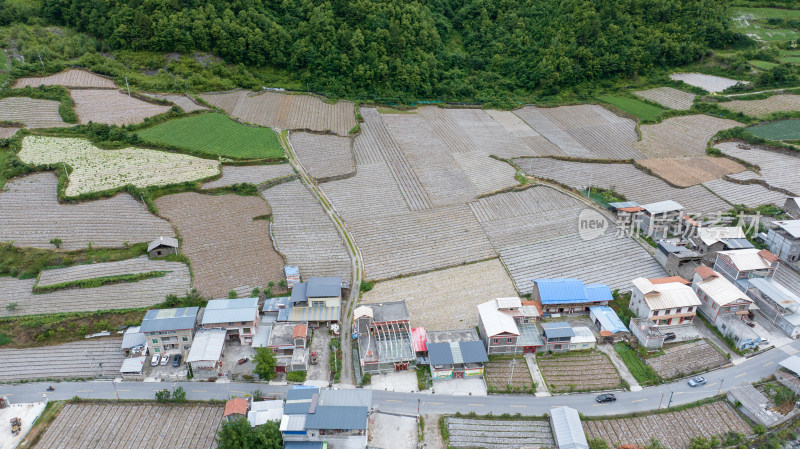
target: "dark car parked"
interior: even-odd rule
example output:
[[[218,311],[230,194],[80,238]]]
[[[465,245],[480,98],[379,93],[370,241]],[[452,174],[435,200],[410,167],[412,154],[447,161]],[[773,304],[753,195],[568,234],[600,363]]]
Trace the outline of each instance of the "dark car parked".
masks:
[[[617,400],[614,394],[601,394],[596,397],[596,401],[599,403],[613,402]]]
[[[664,334],[665,336],[665,337],[664,341],[666,342],[674,340],[677,338],[676,334],[671,332],[669,332]]]
[[[172,366],[175,367],[179,367],[181,362],[181,355],[179,354],[175,354],[173,357],[172,362]]]

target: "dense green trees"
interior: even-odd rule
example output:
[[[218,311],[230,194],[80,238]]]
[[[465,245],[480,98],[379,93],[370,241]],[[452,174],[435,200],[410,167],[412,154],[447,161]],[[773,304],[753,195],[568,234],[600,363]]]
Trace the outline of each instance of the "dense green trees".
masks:
[[[654,68],[686,64],[699,58],[710,47],[721,46],[733,38],[726,25],[725,0],[276,0],[43,0],[42,15],[47,19],[101,38],[113,49],[190,52],[194,50],[212,52],[224,58],[226,62],[256,67],[269,66],[296,72],[312,89],[345,96],[472,99],[537,89],[552,90],[621,75],[628,76],[649,72]]]
[[[257,427],[251,427],[246,418],[239,418],[235,420],[224,422],[217,434],[216,440],[217,444],[217,449],[280,449],[282,446],[282,438],[279,428],[279,424],[274,421],[269,421],[265,424]]]

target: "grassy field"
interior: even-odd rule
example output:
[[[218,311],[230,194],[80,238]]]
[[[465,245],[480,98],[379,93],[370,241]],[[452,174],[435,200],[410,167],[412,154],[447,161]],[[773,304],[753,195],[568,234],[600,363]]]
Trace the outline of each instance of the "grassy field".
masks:
[[[782,28],[777,26],[769,25],[767,19],[773,18],[782,19],[796,19],[800,18],[800,10],[793,10],[773,8],[731,7],[729,12],[733,25],[733,30],[744,34],[753,35],[764,41],[778,41],[795,40],[800,38],[800,31],[792,29]]]
[[[641,360],[633,349],[625,343],[618,343],[614,345],[615,351],[619,354],[623,361],[639,384],[644,386],[657,384],[660,380],[660,378],[654,370],[643,362]]]
[[[629,113],[638,117],[642,120],[649,121],[655,121],[659,120],[665,111],[660,108],[641,101],[636,99],[619,96],[609,95],[598,97],[599,100],[617,107]]]
[[[772,69],[772,68],[777,66],[778,64],[770,62],[757,60],[748,60],[748,63],[755,67],[760,69],[767,70]]]
[[[238,123],[222,114],[216,113],[207,113],[173,120],[138,132],[139,136],[145,141],[150,143],[183,148],[187,150],[239,159],[280,158],[284,156],[282,148],[274,131],[268,128],[251,127]]]
[[[747,131],[754,135],[765,139],[776,140],[796,140],[800,139],[800,120],[794,119],[796,120],[783,120],[747,128]]]

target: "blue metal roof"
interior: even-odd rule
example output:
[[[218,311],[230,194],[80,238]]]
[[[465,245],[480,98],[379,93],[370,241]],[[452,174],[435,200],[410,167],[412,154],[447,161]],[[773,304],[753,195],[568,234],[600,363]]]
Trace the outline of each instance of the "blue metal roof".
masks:
[[[729,249],[745,249],[754,248],[753,244],[745,238],[728,238],[723,240],[725,246]]]
[[[624,324],[619,318],[615,311],[607,306],[596,306],[590,308],[590,313],[600,322],[601,330],[605,330],[613,333],[624,332],[628,332],[628,330]]]
[[[353,430],[366,430],[369,411],[369,407],[351,406],[318,406],[314,413],[307,414],[305,426],[306,429],[330,429]]]
[[[431,365],[447,365],[465,363],[481,363],[489,361],[484,345],[482,341],[462,341],[456,342],[428,343],[428,352]]]
[[[306,293],[308,297],[337,297],[341,296],[342,282],[340,277],[314,277],[307,280],[308,285]]]
[[[609,301],[613,300],[613,296],[609,287],[603,284],[590,284],[585,286],[585,291],[587,298],[591,301]]]
[[[543,305],[552,304],[567,304],[591,302],[604,301],[610,301],[612,297],[610,289],[606,286],[602,284],[592,284],[585,286],[580,280],[571,278],[565,278],[563,279],[534,279],[533,281],[538,290],[541,301]]]
[[[269,298],[265,299],[264,305],[262,309],[263,312],[277,312],[281,310],[286,308],[289,303],[289,297],[276,297],[274,298]]]
[[[303,385],[297,385],[292,389],[287,392],[286,400],[288,401],[292,400],[307,399],[311,399],[314,394],[319,394],[319,387],[311,387]]]
[[[428,343],[428,352],[431,365],[448,365],[454,363],[453,357],[449,343]]]
[[[323,449],[326,447],[326,443],[321,441],[284,441],[283,449]]]
[[[251,298],[221,299],[210,300],[207,304],[202,320],[202,325],[211,324],[235,322],[247,322],[257,320],[258,314],[258,297]]]
[[[299,302],[304,302],[308,300],[306,294],[308,283],[296,283],[292,289],[291,297],[290,302],[292,304]]]
[[[140,332],[145,333],[160,331],[187,329],[194,329],[199,307],[188,307],[186,308],[160,309],[148,310],[144,318],[140,327]]]
[[[542,323],[541,326],[544,333],[548,339],[553,338],[557,338],[572,337],[575,335],[570,325],[566,322],[553,322],[551,323]]]

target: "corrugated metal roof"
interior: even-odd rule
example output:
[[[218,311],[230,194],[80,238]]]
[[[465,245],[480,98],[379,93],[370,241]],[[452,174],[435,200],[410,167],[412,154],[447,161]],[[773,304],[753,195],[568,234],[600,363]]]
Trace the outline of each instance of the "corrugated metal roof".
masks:
[[[522,306],[520,297],[506,297],[504,298],[496,298],[497,307],[503,309],[519,308]]]
[[[133,327],[129,327],[125,332],[123,336],[121,348],[124,349],[130,349],[137,346],[143,346],[146,342],[146,338],[144,334],[140,332],[140,326]]]
[[[284,414],[281,419],[279,430],[282,432],[289,431],[305,431],[306,414],[291,414],[285,409]],[[306,409],[307,412],[307,406]]]
[[[588,300],[594,302],[605,301],[609,301],[613,300],[613,296],[611,291],[609,287],[603,284],[590,284],[585,286],[585,290],[586,294]]]
[[[707,245],[712,245],[717,242],[727,239],[741,239],[746,237],[740,226],[724,227],[719,227],[712,227],[698,228],[697,233],[698,237]]]
[[[676,202],[672,200],[668,200],[664,201],[647,204],[641,206],[652,215],[675,211],[679,211],[683,210],[683,206]]]
[[[254,411],[252,410],[247,412],[247,419],[251,426],[254,427],[265,424],[270,421],[281,421],[283,414],[283,409],[268,409],[270,410]]]
[[[261,411],[277,409],[282,410],[284,404],[283,400],[267,400],[263,401],[253,401],[250,405],[250,411]]]
[[[290,303],[293,304],[299,302],[308,302],[307,291],[308,283],[296,283],[292,289],[290,299]]]
[[[613,210],[614,209],[629,208],[641,207],[640,206],[637,202],[631,201],[627,201],[625,202],[616,202],[608,203],[609,208]]]
[[[139,331],[145,333],[160,331],[188,329],[195,328],[196,318],[199,308],[197,307],[188,307],[186,308],[158,309],[148,310],[143,320]]]
[[[313,414],[309,413],[306,417],[305,424],[305,429],[316,429],[366,430],[369,412],[369,407],[349,406],[318,406]]]
[[[335,307],[294,307],[289,311],[287,311],[288,317],[287,321],[298,322],[321,321],[339,321],[341,311],[341,307],[337,306]],[[281,315],[279,311],[279,320],[281,320]]]
[[[288,306],[290,298],[288,297],[277,297],[275,298],[269,298],[265,299],[264,305],[262,309],[263,312],[277,312],[286,309]]]
[[[147,357],[143,356],[139,357],[128,358],[124,360],[120,369],[119,373],[141,373],[145,362]]]
[[[366,317],[373,318],[374,316],[373,310],[369,306],[363,305],[358,307],[354,310],[354,314],[353,318],[356,320],[362,317]]]
[[[555,407],[550,409],[551,421],[551,426],[553,430],[553,435],[556,445],[560,449],[588,449],[589,447],[580,419],[579,413],[575,409],[565,406]]]
[[[799,297],[782,285],[773,279],[761,278],[753,278],[748,279],[750,286],[757,288],[764,295],[785,307],[794,304],[800,304],[800,297]]]
[[[514,335],[520,335],[517,326],[512,316],[497,309],[496,301],[494,299],[478,305],[479,314],[485,330],[489,337],[504,333],[508,333]]]
[[[567,278],[562,279],[533,279],[534,287],[538,289],[539,294],[542,304],[562,304],[579,303],[603,301],[609,301],[613,299],[610,289],[606,285],[600,284],[590,284],[584,286],[583,282],[577,279]]]
[[[308,279],[307,284],[307,289],[306,293],[308,298],[327,297],[336,297],[341,296],[341,292],[342,284],[341,277],[313,277]]]
[[[770,268],[771,264],[761,255],[759,254],[760,250],[752,248],[754,249],[745,249],[717,252],[718,256],[726,258],[740,271],[745,271],[765,269]]]
[[[283,449],[323,449],[327,448],[327,442],[317,441],[284,441]]]
[[[544,333],[548,339],[553,338],[559,338],[572,337],[575,335],[571,326],[566,322],[553,322],[551,323],[541,323],[541,327]]]
[[[625,332],[629,331],[613,309],[607,306],[596,306],[590,308],[590,312],[600,323],[601,329],[612,333]]]
[[[594,343],[597,341],[595,336],[593,332],[587,327],[573,327],[574,336],[570,340],[571,343]]]
[[[697,286],[701,290],[719,306],[725,306],[731,303],[745,301],[751,303],[753,302],[747,297],[743,291],[738,288],[723,276],[718,275],[715,277],[710,277],[698,283]]]
[[[428,352],[431,365],[449,365],[454,363],[454,361],[451,348],[449,343],[432,343],[428,345]]]
[[[729,249],[747,249],[754,248],[754,245],[750,241],[745,238],[728,238],[723,240],[725,246]]]
[[[465,342],[454,342],[432,343],[428,345],[429,358],[432,365],[445,365],[465,363],[481,363],[489,361],[482,341],[467,341]]]
[[[779,365],[784,368],[795,373],[796,375],[800,376],[800,356],[795,355],[790,357],[779,362]]]
[[[774,221],[771,223],[781,227],[785,231],[795,238],[800,238],[800,220],[782,220],[778,221]]]
[[[202,324],[213,324],[235,322],[242,322],[253,321],[257,319],[259,313],[258,306],[258,298],[240,298],[236,299],[217,299],[209,301],[204,312],[202,320]]]
[[[644,299],[650,310],[658,310],[701,305],[700,301],[691,287],[677,282],[661,284],[653,284],[648,280],[644,278],[637,278],[632,281],[635,287],[644,294]]]
[[[191,348],[186,360],[187,363],[203,361],[218,361],[222,353],[227,331],[224,329],[210,329],[208,330],[199,330],[193,339]]]
[[[319,394],[319,406],[348,406],[371,407],[372,401],[373,391],[368,389],[332,390],[334,389],[322,389]]]
[[[178,248],[179,244],[178,240],[176,238],[160,236],[160,237],[156,239],[149,243],[147,248],[147,252],[149,252],[156,248],[160,246],[166,246],[171,247]]]
[[[424,327],[415,327],[411,329],[413,344],[415,352],[427,352],[427,336]]]

